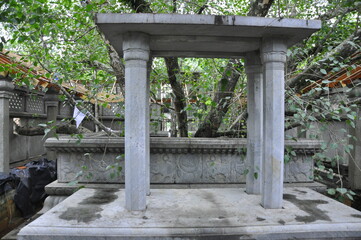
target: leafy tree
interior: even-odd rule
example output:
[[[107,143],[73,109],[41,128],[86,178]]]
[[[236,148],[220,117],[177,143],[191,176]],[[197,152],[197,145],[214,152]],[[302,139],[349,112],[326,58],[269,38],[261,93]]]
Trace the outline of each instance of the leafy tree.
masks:
[[[118,94],[124,94],[124,68],[122,60],[113,48],[97,28],[94,22],[95,12],[151,13],[212,14],[266,16],[280,18],[290,17],[297,18],[314,18],[324,20],[322,29],[308,39],[289,50],[287,62],[287,84],[290,91],[287,99],[291,101],[294,95],[312,81],[320,79],[329,71],[337,71],[348,63],[348,57],[359,50],[360,29],[358,28],[359,22],[360,4],[355,1],[310,1],[260,0],[250,1],[242,0],[224,1],[214,1],[200,0],[196,1],[178,0],[167,1],[163,0],[148,1],[144,0],[95,0],[91,1],[57,0],[52,1],[40,0],[36,1],[24,0],[5,0],[0,3],[1,16],[0,20],[9,35],[2,36],[0,46],[22,53],[35,63],[49,70],[59,82],[77,79],[96,93],[102,90],[111,90],[116,82]],[[244,85],[239,83],[240,76],[243,76],[243,61],[226,61],[217,59],[212,62],[217,68],[210,78],[209,60],[200,60],[202,68],[191,68],[195,60],[187,61],[171,57],[153,63],[153,69],[165,68],[166,76],[162,85],[167,84],[171,86],[174,105],[180,136],[188,136],[188,122],[187,109],[192,110],[199,119],[199,127],[194,136],[201,137],[214,137],[226,118],[232,117],[229,122],[246,117],[243,108],[238,115],[231,116],[228,112],[229,108],[237,108],[234,103],[240,98],[244,97]],[[201,89],[199,84],[185,77],[191,74],[183,74],[195,70],[200,72],[200,82],[206,83]],[[185,86],[193,91],[193,97],[202,104],[190,104]],[[299,103],[298,109],[305,110]],[[297,125],[290,123],[287,128]],[[322,118],[315,116],[316,120]]]

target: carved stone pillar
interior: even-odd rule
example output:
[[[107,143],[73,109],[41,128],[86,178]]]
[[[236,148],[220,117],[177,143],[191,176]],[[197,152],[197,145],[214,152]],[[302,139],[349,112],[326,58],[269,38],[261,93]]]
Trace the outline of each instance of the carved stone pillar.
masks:
[[[149,165],[149,122],[149,85],[147,75],[147,63],[149,59],[149,35],[138,32],[129,32],[123,36],[123,46],[125,65],[125,198],[125,206],[127,210],[146,210],[146,195],[149,194]]]
[[[263,94],[263,113],[264,117],[263,126],[263,167],[262,176],[263,180],[262,199],[262,204],[264,208],[269,208],[273,209],[282,208],[283,200],[283,187],[284,165],[284,85],[284,70],[286,58],[286,53],[287,47],[283,40],[278,38],[264,38],[262,44],[262,48],[261,52],[264,69]]]
[[[58,91],[54,90],[55,89],[50,88],[44,97],[45,102],[45,106],[47,117],[47,122],[53,121],[52,122],[49,127],[57,125],[56,124],[57,118],[59,111],[59,106]],[[56,160],[56,152],[47,150],[47,159],[50,160]],[[46,136],[46,138],[53,137],[54,137],[56,133],[56,129],[52,129]]]
[[[251,53],[248,53],[245,59],[245,69],[247,76],[247,109],[248,113],[247,128],[247,171],[248,171],[246,179],[246,192],[250,194],[260,194],[262,189],[262,162],[263,154],[262,156],[263,138],[263,71],[260,57],[258,52]]]
[[[10,126],[9,102],[9,100],[13,93],[14,86],[9,78],[0,78],[0,172],[9,173],[10,145],[9,138]]]

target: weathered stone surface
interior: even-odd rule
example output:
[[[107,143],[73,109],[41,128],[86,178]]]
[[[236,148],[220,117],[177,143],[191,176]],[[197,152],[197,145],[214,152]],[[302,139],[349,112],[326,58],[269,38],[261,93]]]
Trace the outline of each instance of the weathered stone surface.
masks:
[[[360,142],[361,136],[361,121],[360,119],[361,111],[359,108],[357,111],[357,116],[358,116],[355,123],[355,128],[350,127],[350,133],[351,135],[356,137],[357,140],[350,138],[350,143],[354,146],[352,150],[351,151],[351,155],[349,161],[348,171],[349,175],[349,181],[351,188],[357,190],[361,190],[361,140]]]
[[[149,81],[147,71],[147,62],[149,59],[149,36],[141,32],[127,32],[123,38],[123,51],[125,63],[125,179],[126,185],[125,189],[126,193],[126,208],[129,210],[144,210],[146,207],[146,195],[150,194],[149,170],[150,164],[149,141]]]
[[[250,135],[248,159],[255,162],[249,161],[247,166],[256,179],[255,168],[261,168],[261,181],[256,181],[258,186],[262,185],[262,203],[265,208],[281,208],[284,168],[284,66],[287,47],[291,46],[321,28],[321,22],[307,20],[254,18],[236,16],[189,15],[171,14],[97,14],[96,24],[113,45],[119,54],[123,53],[126,64],[126,108],[125,125],[126,138],[125,155],[126,205],[128,210],[141,210],[145,209],[143,194],[144,186],[149,189],[149,135],[149,122],[144,126],[144,121],[149,115],[149,109],[142,106],[145,100],[149,100],[145,96],[144,89],[148,89],[144,72],[145,64],[150,54],[154,56],[199,57],[243,57],[248,53],[257,51],[261,56],[264,67],[263,96],[263,137],[255,139],[253,133]],[[196,161],[190,159],[186,156],[180,155],[175,161],[178,165],[177,176],[186,176],[197,182],[198,176],[208,176],[204,171],[207,160],[198,156]],[[133,199],[141,207],[129,208],[131,194],[138,196]],[[255,154],[251,143],[254,139],[262,153]],[[219,174],[213,175],[221,179],[225,178],[222,169]],[[182,149],[177,149],[176,154],[187,153]],[[260,126],[262,116],[258,116],[257,122]],[[136,90],[140,91],[139,98],[135,97]],[[130,80],[131,76],[135,78],[134,83]],[[259,162],[262,154],[262,167]],[[260,127],[256,124],[250,129]],[[197,160],[203,160],[201,166]],[[250,112],[251,117],[253,120],[253,112]],[[226,161],[232,167],[231,161]],[[257,159],[252,155],[259,155]],[[135,106],[140,103],[139,109]],[[138,68],[139,72],[132,69]],[[133,45],[137,47],[128,48]]]
[[[284,84],[284,72],[286,57],[287,46],[284,38],[264,38],[262,42],[262,47],[261,56],[264,68],[263,71],[263,151],[262,176],[262,205],[266,208],[281,208],[282,204],[284,173],[284,124],[285,120],[284,115],[284,103],[285,95]]]
[[[55,240],[128,239],[187,239],[191,240],[198,239],[263,239],[361,239],[361,212],[356,210],[307,188],[285,188],[284,200],[282,209],[264,209],[260,204],[262,196],[247,194],[243,188],[218,188],[216,189],[152,189],[152,194],[147,197],[147,210],[136,212],[127,211],[124,207],[124,190],[114,189],[82,189],[77,192],[22,229],[18,236],[18,240],[40,240],[51,239]]]
[[[184,138],[151,138],[150,145],[150,161],[151,183],[241,183],[245,182],[245,157],[246,139],[206,139]],[[71,137],[49,138],[45,144],[46,148],[57,152],[58,156],[58,176],[58,182],[69,182],[75,180],[76,175],[82,171],[84,174],[78,177],[78,182],[91,183],[117,183],[124,182],[124,175],[123,170],[119,176],[115,176],[115,169],[108,166],[114,166],[118,164],[124,168],[124,138],[116,138],[100,137],[95,135],[86,136],[78,145],[77,140]],[[315,151],[320,150],[320,141],[301,140],[297,142],[286,142],[286,145],[291,145],[297,153],[297,157],[291,160],[285,167],[285,182],[308,182],[313,181],[313,162],[311,158]]]
[[[247,76],[247,110],[248,114],[247,125],[247,149],[251,149],[247,153],[247,169],[249,170],[246,182],[247,184],[246,189],[247,193],[256,194],[260,194],[262,190],[262,172],[263,150],[263,68],[260,57],[258,52],[248,53],[245,59],[245,69]],[[255,178],[255,174],[260,177]]]
[[[0,134],[0,172],[5,172],[5,173],[9,172],[10,153],[10,149],[9,134],[12,129],[10,129],[10,125],[9,118],[10,118],[9,111],[9,100],[12,94],[12,90],[15,88],[9,79],[0,78]]]
[[[97,18],[96,22],[100,29],[121,55],[123,50],[122,41],[123,35],[128,32],[137,31],[146,33],[150,35],[150,48],[153,56],[206,57],[234,57],[238,58],[244,56],[245,52],[259,50],[261,46],[261,41],[263,37],[281,35],[284,39],[289,47],[301,40],[310,35],[321,27],[321,22],[317,20],[284,19],[277,19],[258,17],[230,16],[198,15],[170,14],[141,14],[97,14]]]
[[[54,122],[50,125],[52,126],[56,126],[57,117],[59,112],[59,103],[58,92],[54,89],[50,88],[44,98],[45,102],[45,107],[47,115],[47,122]],[[53,151],[47,151],[47,159],[50,160],[56,160],[56,153]],[[56,134],[56,128],[52,129],[46,134],[45,138],[54,137]]]

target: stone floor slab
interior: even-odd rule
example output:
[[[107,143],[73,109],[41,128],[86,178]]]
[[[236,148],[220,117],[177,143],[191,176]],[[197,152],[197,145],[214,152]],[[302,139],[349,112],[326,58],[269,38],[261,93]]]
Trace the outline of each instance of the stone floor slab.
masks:
[[[243,189],[231,188],[217,189],[152,189],[152,193],[147,199],[147,210],[138,212],[130,212],[124,209],[124,190],[104,189],[82,189],[75,193],[21,230],[18,236],[19,240],[48,239],[56,240],[63,239],[163,239],[361,239],[361,212],[344,205],[307,188],[285,188],[283,209],[271,209],[265,210],[260,204],[260,196],[248,195]]]

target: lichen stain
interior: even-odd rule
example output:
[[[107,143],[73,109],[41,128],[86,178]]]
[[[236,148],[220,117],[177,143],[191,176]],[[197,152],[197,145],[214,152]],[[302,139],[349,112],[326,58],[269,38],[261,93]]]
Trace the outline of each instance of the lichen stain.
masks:
[[[72,220],[76,220],[77,222],[81,222],[88,223],[98,219],[102,217],[100,213],[103,209],[99,205],[107,204],[112,202],[119,197],[115,194],[115,190],[111,189],[97,189],[93,195],[85,199],[79,203],[77,207],[70,207],[64,212],[58,218],[69,221]]]
[[[188,239],[197,240],[236,240],[245,239],[252,240],[256,240],[256,238],[251,235],[246,234],[242,234],[238,235],[238,234],[236,235],[227,235],[203,236],[195,236]],[[174,239],[181,239],[177,237],[180,235],[176,235],[173,237],[172,235],[171,238]]]
[[[90,197],[85,199],[81,202],[80,201],[80,205],[88,204],[93,205],[91,204],[97,205],[101,205],[110,203],[117,199],[118,197],[115,193],[116,190],[112,189],[96,189],[94,195]]]
[[[216,15],[215,18],[214,24],[217,25],[226,25],[228,22],[228,17],[226,16],[222,16]]]
[[[281,220],[278,221],[279,224],[284,225],[285,225],[285,221],[281,219]]]
[[[281,167],[281,161],[280,161],[276,158],[272,156],[271,158],[272,160],[272,169],[273,173],[278,173],[280,171]]]
[[[98,213],[102,211],[102,208],[98,207],[84,207],[80,206],[78,207],[70,207],[58,217],[61,219],[69,221],[72,220],[77,220],[77,222],[81,222],[88,223],[98,219],[102,216]]]
[[[299,193],[305,195],[303,194],[307,194],[307,192],[305,191],[300,190],[296,189],[295,191]]]
[[[295,197],[297,196],[290,194],[284,194],[283,196],[284,200],[286,200],[294,204],[303,211],[309,214],[310,215],[304,216],[296,216],[295,220],[299,222],[309,223],[314,222],[318,220],[331,221],[330,217],[327,214],[317,207],[320,204],[326,204],[329,202],[322,200],[302,200]]]

